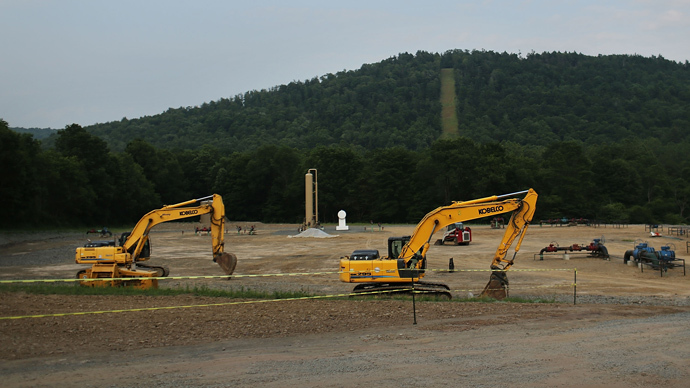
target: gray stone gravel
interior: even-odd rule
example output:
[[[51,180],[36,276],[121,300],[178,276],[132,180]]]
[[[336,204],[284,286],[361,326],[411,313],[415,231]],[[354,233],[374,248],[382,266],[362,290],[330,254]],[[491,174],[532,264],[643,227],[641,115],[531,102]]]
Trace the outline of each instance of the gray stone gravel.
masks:
[[[576,302],[578,304],[604,304],[627,305],[671,306],[690,306],[690,298],[684,297],[677,297],[673,298],[650,295],[648,296],[615,296],[593,295],[577,295]],[[552,300],[562,303],[573,303],[573,295],[555,295]]]
[[[74,256],[75,250],[78,246],[82,246],[89,238],[93,240],[100,240],[101,238],[94,235],[86,235],[85,233],[69,232],[55,232],[51,233],[0,233],[0,267],[17,266],[38,266],[74,263]],[[35,244],[42,244],[44,249],[28,251],[25,246],[32,246]]]

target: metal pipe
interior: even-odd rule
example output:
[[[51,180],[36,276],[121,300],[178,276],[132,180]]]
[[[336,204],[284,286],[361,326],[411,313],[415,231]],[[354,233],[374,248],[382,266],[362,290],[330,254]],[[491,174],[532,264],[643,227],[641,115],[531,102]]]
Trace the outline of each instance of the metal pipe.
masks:
[[[523,194],[529,192],[529,190],[525,190],[521,191],[497,196],[496,195],[497,199],[509,197],[514,196],[521,194]]]

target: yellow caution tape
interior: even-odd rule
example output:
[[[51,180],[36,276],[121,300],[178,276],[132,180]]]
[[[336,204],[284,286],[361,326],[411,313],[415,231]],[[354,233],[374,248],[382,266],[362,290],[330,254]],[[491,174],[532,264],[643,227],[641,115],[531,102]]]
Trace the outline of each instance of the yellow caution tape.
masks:
[[[559,271],[574,271],[574,269],[510,269],[506,270],[500,269],[426,269],[423,271],[435,272],[433,271],[440,272],[536,272]]]
[[[45,283],[58,282],[81,282],[104,281],[122,281],[145,280],[151,280],[155,279],[160,280],[198,279],[211,279],[228,278],[257,277],[291,276],[321,275],[332,274],[338,274],[341,272],[315,272],[313,273],[299,273],[277,274],[265,274],[243,275],[239,274],[227,275],[208,275],[186,276],[150,277],[136,277],[114,278],[88,278],[48,279],[0,280],[0,284],[13,283],[28,283],[41,282]]]
[[[181,276],[155,277],[137,277],[115,278],[93,278],[45,279],[26,279],[0,280],[0,284],[15,283],[43,283],[66,282],[81,282],[104,281],[123,281],[146,280],[171,280],[194,279],[210,279],[233,278],[268,277],[293,276],[329,275],[347,273],[340,271],[333,271],[331,272],[286,273],[268,274],[253,274],[213,275]],[[455,269],[451,270],[443,269],[426,269],[423,271],[434,272],[534,272],[557,271],[577,271],[574,269],[511,269],[507,270],[477,269]]]
[[[46,314],[15,316],[0,317],[0,320],[8,320],[32,318],[72,316],[98,314],[130,312],[149,311],[204,307],[213,307],[235,305],[273,302],[316,299],[322,299],[339,297],[360,296],[360,295],[388,293],[411,290],[411,288],[407,287],[394,290],[376,291],[356,293],[311,296],[277,299],[242,301],[193,305],[168,306],[162,307],[153,307],[113,310],[64,313]]]
[[[136,312],[147,311],[167,310],[188,308],[213,307],[248,304],[288,301],[316,299],[323,299],[341,297],[345,297],[369,295],[375,295],[387,293],[395,293],[403,291],[413,292],[418,294],[433,293],[437,293],[434,291],[422,291],[413,289],[412,287],[407,286],[398,289],[374,291],[367,291],[354,293],[323,295],[276,299],[259,300],[239,301],[192,305],[186,305],[124,309],[80,312],[14,316],[0,317],[0,320],[12,320],[30,318],[56,317],[114,313]],[[510,287],[511,290],[516,290],[563,287],[573,287],[577,284],[566,284],[546,286],[520,287]],[[479,289],[455,289],[448,292],[477,292]]]

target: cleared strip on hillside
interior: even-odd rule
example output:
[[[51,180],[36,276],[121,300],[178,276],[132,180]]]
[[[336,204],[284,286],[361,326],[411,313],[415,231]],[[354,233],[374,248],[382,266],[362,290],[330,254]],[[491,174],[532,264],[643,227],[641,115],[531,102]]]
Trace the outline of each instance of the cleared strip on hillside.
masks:
[[[458,120],[456,112],[456,107],[455,103],[456,99],[454,73],[454,69],[450,68],[441,69],[441,89],[440,98],[442,106],[442,115],[441,119],[442,125],[442,133],[441,138],[450,138],[459,136],[458,124]]]

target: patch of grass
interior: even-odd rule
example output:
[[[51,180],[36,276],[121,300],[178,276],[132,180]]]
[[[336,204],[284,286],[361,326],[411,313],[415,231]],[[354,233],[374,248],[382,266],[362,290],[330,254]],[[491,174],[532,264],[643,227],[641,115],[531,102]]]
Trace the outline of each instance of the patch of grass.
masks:
[[[204,287],[165,288],[141,290],[129,287],[87,287],[76,284],[60,284],[38,283],[36,284],[4,284],[0,285],[0,292],[22,292],[32,294],[49,295],[114,295],[125,296],[129,295],[162,296],[191,295],[197,296],[251,299],[283,299],[307,297],[313,296],[303,291],[279,291],[269,292],[252,290],[242,288],[238,290],[221,290]]]
[[[35,284],[0,284],[0,293],[24,292],[29,294],[48,295],[106,295],[127,296],[131,295],[154,296],[167,296],[186,295],[238,299],[287,299],[311,297],[313,294],[302,290],[298,291],[275,291],[271,292],[241,288],[236,290],[226,290],[214,289],[203,286],[172,288],[163,288],[142,290],[129,287],[88,287],[75,284],[33,283]],[[450,300],[439,296],[419,294],[414,296],[416,301],[425,302],[487,303],[505,302],[514,303],[557,303],[552,299],[531,299],[516,297],[511,297],[500,300],[484,297],[454,298]],[[378,295],[373,294],[369,295],[360,295],[353,298],[345,297],[333,298],[337,300],[395,300],[412,301],[412,295],[406,294],[388,294]]]

